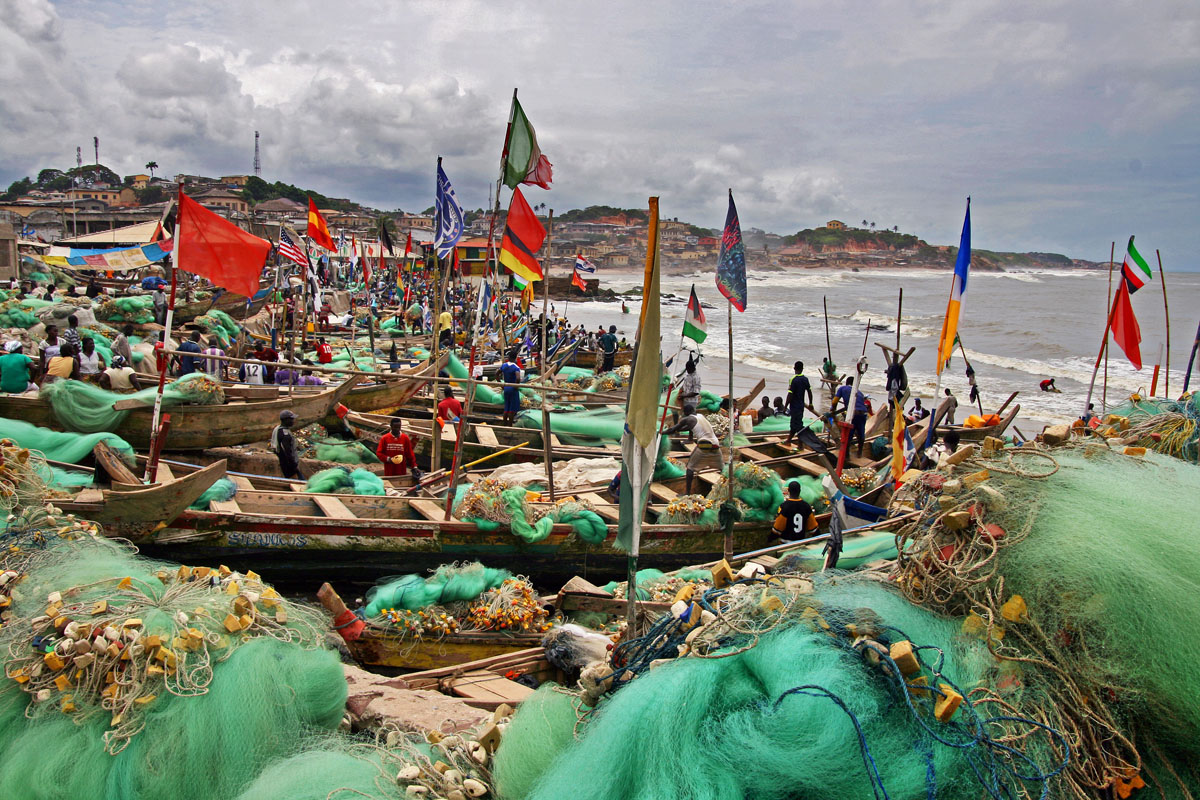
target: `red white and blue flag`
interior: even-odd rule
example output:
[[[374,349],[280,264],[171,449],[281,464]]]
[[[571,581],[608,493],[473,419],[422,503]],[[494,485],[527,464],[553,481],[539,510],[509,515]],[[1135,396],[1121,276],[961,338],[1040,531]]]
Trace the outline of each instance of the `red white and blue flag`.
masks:
[[[578,272],[584,272],[592,275],[596,270],[596,266],[586,258],[579,254],[577,254],[575,265],[575,270]]]
[[[277,248],[278,253],[282,256],[297,263],[302,264],[308,263],[305,255],[298,247],[285,230],[281,228],[279,242]]]

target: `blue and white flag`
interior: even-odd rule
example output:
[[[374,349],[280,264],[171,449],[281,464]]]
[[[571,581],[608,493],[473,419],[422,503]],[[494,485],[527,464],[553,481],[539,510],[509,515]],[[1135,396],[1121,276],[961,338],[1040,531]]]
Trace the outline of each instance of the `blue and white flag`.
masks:
[[[340,255],[345,249],[347,242],[346,230],[342,227],[339,231],[337,242],[337,253]]]
[[[462,210],[458,203],[453,189],[441,165],[441,160],[439,156],[437,168],[437,179],[435,209],[435,237],[434,244],[439,258],[448,258],[464,232],[464,222]]]
[[[580,254],[577,254],[577,258],[575,264],[575,270],[581,272],[592,274],[596,272],[596,266],[591,262]]]

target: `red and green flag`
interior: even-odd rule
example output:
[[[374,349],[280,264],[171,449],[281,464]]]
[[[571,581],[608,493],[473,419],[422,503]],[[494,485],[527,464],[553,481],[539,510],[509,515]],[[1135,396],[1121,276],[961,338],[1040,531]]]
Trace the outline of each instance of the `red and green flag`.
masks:
[[[1134,246],[1134,237],[1130,236],[1125,257],[1122,266],[1122,280],[1116,294],[1111,312],[1110,323],[1112,337],[1136,369],[1140,370],[1142,365],[1140,350],[1141,336],[1140,329],[1130,301],[1132,294],[1142,287],[1153,276],[1150,267]]]
[[[514,93],[512,108],[512,116],[504,170],[504,184],[514,190],[520,183],[532,184],[548,190],[552,181],[552,165],[542,153],[538,144],[535,133]]]
[[[1144,286],[1146,282],[1152,278],[1152,272],[1147,262],[1134,247],[1134,236],[1131,235],[1128,242],[1126,254],[1122,266],[1122,277],[1130,295],[1131,295]]]
[[[683,336],[692,339],[699,344],[707,338],[706,319],[693,283],[684,319]]]

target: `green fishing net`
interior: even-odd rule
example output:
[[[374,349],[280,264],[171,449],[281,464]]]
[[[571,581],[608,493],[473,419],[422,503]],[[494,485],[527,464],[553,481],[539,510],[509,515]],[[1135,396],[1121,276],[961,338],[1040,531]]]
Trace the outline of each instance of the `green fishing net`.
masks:
[[[323,615],[284,600],[249,575],[210,573],[217,580],[181,580],[177,566],[138,558],[115,543],[87,538],[61,543],[36,554],[19,566],[25,577],[12,596],[11,621],[0,632],[7,677],[0,686],[0,785],[13,800],[47,800],[54,797],[169,797],[193,800],[233,796],[272,762],[295,752],[309,731],[332,731],[342,718],[347,689],[336,653],[320,648],[326,626]],[[66,633],[32,634],[54,592],[62,596],[60,615],[73,621]],[[256,606],[250,626],[233,637],[223,621],[238,603],[251,602]],[[83,663],[66,641],[96,644]],[[32,675],[38,664],[41,672],[23,683],[10,679],[14,675]],[[56,671],[48,653],[70,665]],[[279,624],[273,615],[286,608],[288,622]],[[98,632],[85,638],[82,625]],[[105,683],[110,671],[117,683]],[[133,658],[119,657],[128,648]],[[232,584],[240,593],[226,594]]]
[[[308,479],[305,491],[312,493],[337,493],[361,495],[384,495],[386,490],[381,478],[368,470],[356,469],[352,471],[343,468],[335,467],[318,472]]]
[[[114,434],[105,432],[88,434],[55,431],[18,420],[0,418],[0,438],[12,439],[23,447],[42,452],[46,459],[68,463],[77,463],[91,453],[97,442],[104,441],[124,458],[131,466],[134,462],[134,450],[124,439]]]
[[[226,501],[232,499],[237,493],[238,489],[234,481],[226,477],[222,477],[217,480],[192,503],[188,508],[199,510],[208,510],[210,503],[217,501]]]
[[[507,481],[491,478],[457,488],[453,513],[457,518],[474,522],[481,531],[492,531],[506,525],[513,535],[528,543],[540,542],[550,535],[556,523],[571,524],[573,533],[589,544],[599,544],[607,538],[608,526],[602,517],[587,504],[571,500],[560,501],[552,506],[532,505],[528,502],[528,487],[510,485]]]
[[[965,616],[963,632],[991,642],[1009,679],[996,698],[1043,717],[1075,738],[1069,775],[1074,786],[1097,790],[1137,772],[1160,788],[1174,784],[1174,776],[1155,771],[1151,762],[1195,764],[1200,756],[1200,682],[1193,667],[1200,655],[1200,632],[1189,623],[1200,587],[1200,551],[1195,542],[1196,520],[1200,515],[1200,469],[1183,461],[1151,453],[1142,459],[1095,439],[1052,449],[1008,448],[993,458],[979,456],[965,463],[960,473],[991,476],[974,487],[943,483],[941,474],[908,485],[902,493],[927,511],[899,531],[902,556],[897,582],[914,601]],[[947,514],[964,512],[973,520],[963,532],[949,531]],[[1194,772],[1183,772],[1190,785],[1200,784]]]
[[[119,400],[137,400],[152,408],[158,387],[150,387],[131,394],[114,393],[81,381],[59,380],[41,387],[40,397],[49,403],[58,422],[70,430],[81,432],[111,431],[119,426],[129,414],[129,410],[117,411],[111,406]],[[220,384],[204,373],[193,373],[170,382],[164,389],[163,406],[172,406],[187,403],[201,405],[218,405],[224,403],[224,392]]]
[[[314,457],[319,460],[351,465],[372,464],[381,463],[373,451],[362,443],[355,440],[344,440],[328,438],[324,439],[310,439]]]
[[[682,797],[704,799],[827,797],[850,798],[878,796],[964,798],[985,796],[976,773],[988,780],[1005,766],[1001,751],[972,744],[969,720],[961,710],[953,727],[935,721],[907,703],[896,681],[865,661],[842,634],[848,622],[872,615],[889,628],[880,638],[940,648],[924,652],[926,662],[940,661],[941,678],[969,688],[985,677],[990,661],[982,645],[960,639],[956,623],[912,606],[885,587],[872,582],[841,579],[820,584],[814,597],[789,609],[773,630],[749,638],[756,644],[741,652],[731,646],[721,650],[726,658],[679,658],[641,675],[603,701],[596,712],[573,722],[570,699],[549,698],[549,687],[520,708],[511,725],[522,737],[506,736],[497,754],[494,772],[497,796],[505,800],[572,797],[584,800]],[[814,608],[833,629],[833,634],[806,622],[801,608]],[[1034,765],[1015,763],[1026,773],[1052,771],[1055,762],[1042,756]],[[1036,730],[1027,742],[1015,744],[1038,754]],[[1032,796],[1037,796],[1037,782],[1029,781]],[[1007,784],[1022,783],[1007,773]]]
[[[375,617],[388,608],[416,610],[432,605],[443,605],[447,603],[470,600],[500,585],[513,575],[506,570],[489,568],[478,562],[441,566],[429,577],[413,574],[405,575],[371,588],[366,595],[367,603],[363,612],[366,617]]]
[[[153,306],[153,298],[149,295],[132,296],[107,299],[100,303],[96,311],[96,317],[110,322],[123,323],[146,324],[154,321]]]
[[[1128,427],[1121,430],[1119,420],[1116,432],[1125,441],[1195,463],[1200,463],[1200,394],[1194,393],[1179,401],[1157,398],[1145,398],[1135,395],[1127,403],[1112,409],[1110,414],[1127,419]]]

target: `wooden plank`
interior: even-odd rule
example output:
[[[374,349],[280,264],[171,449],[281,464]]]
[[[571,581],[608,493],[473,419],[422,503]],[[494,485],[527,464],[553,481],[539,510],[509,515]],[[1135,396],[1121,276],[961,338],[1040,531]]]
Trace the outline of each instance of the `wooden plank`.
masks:
[[[215,512],[240,514],[242,510],[234,498],[227,500],[214,500],[209,502],[209,510]]]
[[[156,478],[158,482],[163,483],[172,482],[176,479],[170,467],[167,463],[160,461],[157,467]]]
[[[771,460],[771,457],[752,448],[748,447],[743,447],[738,449],[738,453],[755,462],[767,461]]]
[[[611,615],[622,616],[626,614],[628,609],[628,601],[623,598],[616,598],[572,592],[565,592],[559,596],[559,609],[566,611],[585,611],[605,613]],[[661,602],[638,601],[637,606],[638,611],[653,613],[666,613],[670,611],[671,602]]]
[[[290,483],[289,486],[290,491],[297,493],[305,493],[306,487],[306,483]]]
[[[596,513],[607,521],[612,522],[619,522],[619,515],[616,505],[609,502],[596,493],[580,493],[576,496],[582,501],[588,501],[594,506]]]
[[[441,503],[433,500],[418,498],[413,498],[408,501],[409,506],[427,519],[433,521],[444,521],[445,510]],[[452,521],[456,521],[452,516]]]
[[[94,488],[85,488],[76,494],[73,499],[73,502],[82,503],[100,503],[104,501],[104,496],[102,491]]]
[[[544,658],[544,649],[538,646],[521,650],[503,654],[472,662],[468,665],[478,669],[486,667],[505,668],[513,664],[533,658]],[[407,674],[387,683],[398,688],[416,688],[424,682],[429,681],[435,684],[439,679],[461,673],[461,666],[443,667],[420,672]]]
[[[119,455],[105,441],[99,441],[92,450],[98,465],[102,470],[108,473],[112,481],[141,485],[141,478],[132,472],[125,464]]]
[[[239,491],[254,491],[255,487],[251,481],[247,477],[239,475],[227,475],[235,484]]]
[[[828,473],[827,469],[805,459],[798,457],[787,459],[788,463],[806,473],[816,477],[821,477]]]
[[[499,447],[499,443],[494,431],[487,425],[477,424],[475,427],[476,437],[480,443],[490,447]]]
[[[451,692],[470,701],[505,703],[516,705],[533,693],[532,689],[495,673],[485,670],[475,670],[464,674],[452,682]]]
[[[670,502],[676,499],[680,495],[668,487],[659,483],[651,483],[650,488],[650,495],[663,502]]]
[[[339,498],[329,495],[313,494],[312,498],[316,504],[324,513],[326,517],[337,519],[356,519],[357,517]]]

